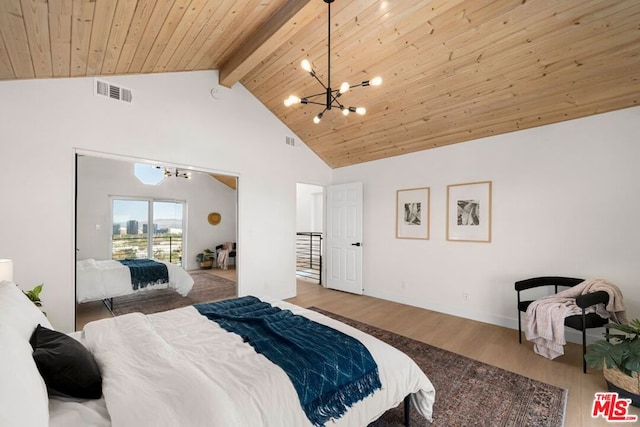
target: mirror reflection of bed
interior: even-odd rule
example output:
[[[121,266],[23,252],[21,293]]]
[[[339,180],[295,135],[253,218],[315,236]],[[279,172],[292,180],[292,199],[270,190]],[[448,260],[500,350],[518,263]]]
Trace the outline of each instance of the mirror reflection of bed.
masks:
[[[228,259],[228,269],[202,269],[195,257],[205,249],[215,251],[215,247],[226,242],[236,242],[237,218],[237,177],[166,165],[137,162],[133,159],[82,154],[77,156],[76,251],[76,329],[80,329],[89,321],[135,311],[150,313],[193,304],[237,296],[236,257]],[[215,224],[208,221],[214,211],[221,220]]]

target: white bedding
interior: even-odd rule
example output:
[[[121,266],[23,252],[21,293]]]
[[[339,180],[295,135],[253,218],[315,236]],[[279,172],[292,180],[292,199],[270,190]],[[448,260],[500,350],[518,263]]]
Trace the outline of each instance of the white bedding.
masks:
[[[109,415],[103,415],[99,425],[126,426],[298,426],[311,425],[300,405],[295,389],[284,371],[256,352],[236,334],[229,333],[191,307],[187,307],[146,316],[137,313],[91,322],[84,327],[83,341],[96,358],[103,376],[103,400],[91,403],[92,407],[74,408],[78,424],[72,423],[66,415],[68,402],[57,402],[50,406],[50,426],[79,426],[88,419],[101,415],[101,405],[105,405]],[[326,424],[333,426],[365,426],[402,402],[405,396],[412,392],[412,403],[425,418],[430,420],[435,394],[432,384],[421,370],[408,356],[383,342],[356,329],[315,312],[283,302],[262,298],[269,302],[351,335],[366,345],[378,365],[382,388],[356,404],[342,417]]]
[[[169,283],[150,285],[138,290],[132,290],[130,270],[120,262],[113,260],[104,260],[86,259],[77,261],[76,272],[76,296],[78,303],[106,299],[138,292],[169,287],[174,289],[184,297],[188,294],[194,283],[192,277],[182,268],[173,264],[157,260],[167,266],[169,275]]]
[[[111,423],[104,398],[93,400],[64,399],[59,397],[49,399],[49,427],[110,427]]]

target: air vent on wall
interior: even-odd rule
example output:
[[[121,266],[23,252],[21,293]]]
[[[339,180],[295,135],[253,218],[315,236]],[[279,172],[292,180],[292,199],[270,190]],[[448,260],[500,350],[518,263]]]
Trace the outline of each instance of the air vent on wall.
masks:
[[[286,137],[285,141],[287,145],[294,146],[295,146],[295,139],[293,137],[287,136]]]
[[[132,102],[132,91],[129,89],[120,87],[108,82],[99,79],[95,79],[95,94],[113,99],[130,103]]]

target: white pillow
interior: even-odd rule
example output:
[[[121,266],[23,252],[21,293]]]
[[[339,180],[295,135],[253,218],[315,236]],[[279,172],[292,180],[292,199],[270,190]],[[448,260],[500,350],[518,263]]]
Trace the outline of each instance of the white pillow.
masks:
[[[49,329],[53,329],[50,323],[44,314],[28,298],[14,283],[7,281],[2,281],[0,284],[0,324],[5,325],[15,330],[28,342],[37,325],[39,324]]]
[[[49,421],[48,396],[46,386],[37,368],[32,356],[32,348],[28,341],[24,339],[12,328],[0,323],[0,380],[0,426],[14,426],[47,427]]]

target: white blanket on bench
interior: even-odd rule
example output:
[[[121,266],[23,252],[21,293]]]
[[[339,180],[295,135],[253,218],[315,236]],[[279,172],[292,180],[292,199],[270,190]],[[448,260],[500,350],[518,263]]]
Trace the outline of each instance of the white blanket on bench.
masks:
[[[586,280],[586,281],[553,295],[542,298],[531,303],[526,311],[524,328],[526,339],[534,343],[534,351],[538,354],[551,359],[564,355],[565,336],[564,321],[566,317],[583,313],[582,309],[576,305],[575,300],[578,296],[599,291],[606,291],[609,295],[609,302],[605,308],[602,303],[586,309],[589,314],[595,312],[603,318],[609,318],[613,321],[620,323],[627,323],[623,298],[619,288],[611,282],[602,279]]]

